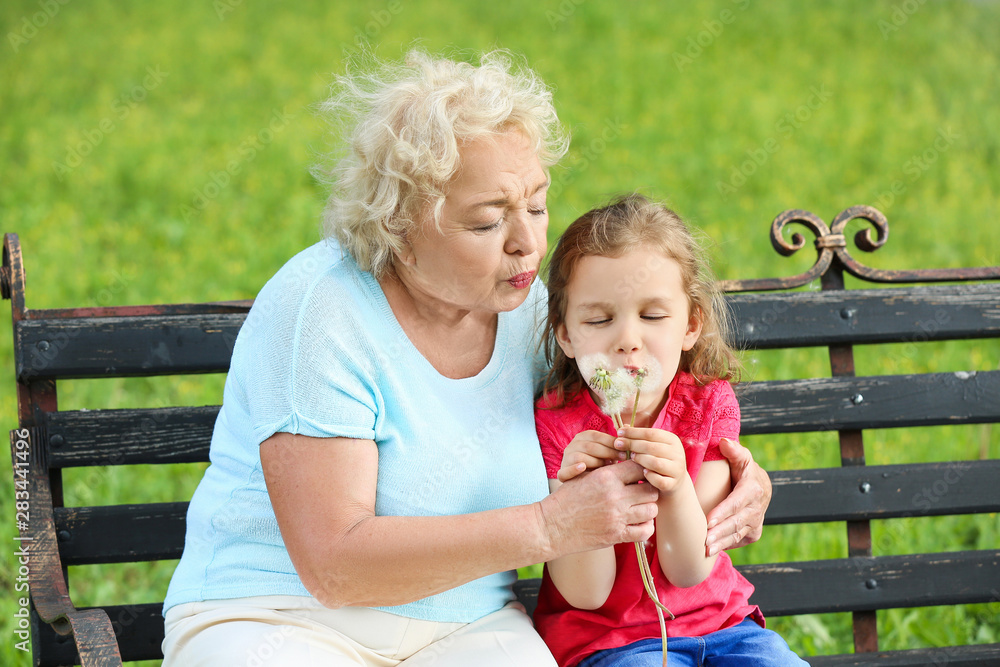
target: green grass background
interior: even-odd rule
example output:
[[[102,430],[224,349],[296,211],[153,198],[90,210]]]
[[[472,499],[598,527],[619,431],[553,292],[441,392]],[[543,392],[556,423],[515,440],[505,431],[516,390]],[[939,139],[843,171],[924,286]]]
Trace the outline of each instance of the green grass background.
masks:
[[[716,271],[723,278],[791,275],[812,264],[811,252],[781,259],[770,249],[767,227],[780,210],[803,207],[829,221],[848,205],[876,204],[889,216],[892,234],[886,246],[862,261],[883,269],[1000,265],[1000,4],[994,1],[856,0],[833,3],[739,0],[657,3],[546,0],[481,3],[395,0],[368,2],[148,2],[9,0],[0,5],[0,215],[3,231],[20,233],[27,274],[27,304],[35,308],[249,299],[289,256],[317,240],[325,191],[309,173],[337,139],[313,111],[362,39],[381,57],[397,59],[412,45],[461,57],[498,46],[520,53],[553,86],[560,117],[573,135],[572,150],[553,174],[550,238],[555,238],[576,215],[614,194],[635,188],[667,201],[712,239]],[[983,605],[879,612],[883,649],[1000,641],[1000,602]],[[63,409],[220,403],[223,377],[68,382],[58,387]],[[168,475],[143,468],[71,470],[65,479],[67,505],[188,499],[202,468],[182,465]],[[871,432],[867,438],[870,463],[998,457],[1000,437],[992,426]],[[879,522],[873,528],[876,555],[999,546],[997,515],[970,517]],[[861,374],[998,368],[1000,345],[993,341],[857,351]],[[73,568],[71,590],[79,604],[161,600],[174,562],[155,565]],[[846,556],[845,528],[836,524],[768,528],[762,542],[732,554],[739,563]],[[0,513],[3,567],[0,576],[0,664],[28,664],[27,656],[14,649],[14,525],[9,463],[4,463]],[[839,464],[834,435],[747,438],[758,459],[770,469]],[[771,622],[804,655],[852,650],[848,617],[823,614]],[[829,372],[823,351],[747,355],[751,380]],[[0,396],[4,430],[17,423],[9,327],[0,337],[0,368],[7,369]]]

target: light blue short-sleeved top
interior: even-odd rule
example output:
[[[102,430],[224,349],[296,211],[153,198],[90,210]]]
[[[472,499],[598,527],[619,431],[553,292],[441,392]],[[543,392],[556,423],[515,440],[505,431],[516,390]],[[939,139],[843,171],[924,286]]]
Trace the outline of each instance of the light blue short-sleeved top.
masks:
[[[377,515],[424,516],[464,514],[535,502],[547,495],[547,479],[534,427],[532,396],[540,371],[535,345],[545,301],[544,286],[537,279],[523,305],[499,315],[494,354],[485,368],[473,378],[451,379],[441,376],[410,342],[392,312],[377,281],[332,242],[323,241],[294,256],[261,290],[238,336],[210,449],[211,462],[189,506],[184,552],[170,584],[163,610],[184,602],[268,595],[309,595],[295,571],[283,543],[268,495],[260,462],[259,444],[278,431],[317,437],[349,437],[375,440],[379,453],[376,510]],[[511,589],[516,572],[494,574],[415,602],[381,609],[404,616],[441,622],[471,622],[497,610],[514,598]]]

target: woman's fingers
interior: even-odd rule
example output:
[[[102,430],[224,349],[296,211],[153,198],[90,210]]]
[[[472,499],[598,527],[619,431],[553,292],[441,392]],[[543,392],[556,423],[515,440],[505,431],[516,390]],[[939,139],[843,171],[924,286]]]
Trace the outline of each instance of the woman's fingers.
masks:
[[[758,540],[762,532],[764,513],[771,498],[771,484],[767,473],[754,461],[750,452],[737,442],[724,439],[720,442],[720,450],[730,463],[734,485],[731,494],[716,506],[707,516],[709,529],[706,541],[708,552],[711,555],[723,550],[748,544]]]
[[[635,483],[644,479],[642,468],[633,462],[625,461],[619,465],[607,466],[576,477],[561,486],[543,502],[551,537],[562,545],[559,551],[568,553],[605,547],[622,542],[646,539],[651,535],[656,514],[658,493],[651,485]]]

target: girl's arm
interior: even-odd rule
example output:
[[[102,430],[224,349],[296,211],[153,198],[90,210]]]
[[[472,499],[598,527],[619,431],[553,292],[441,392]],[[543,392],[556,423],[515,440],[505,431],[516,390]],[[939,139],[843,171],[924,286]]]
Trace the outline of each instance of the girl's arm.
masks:
[[[581,609],[597,609],[605,603],[612,589],[616,574],[616,560],[613,546],[566,555],[547,562],[547,568],[553,583],[559,592],[570,605]],[[549,483],[550,491],[554,493],[564,483],[553,478]]]
[[[596,609],[603,606],[610,594],[616,575],[616,560],[613,546],[599,549],[570,554],[548,561],[547,568],[550,576],[557,589],[567,602],[580,609]],[[614,449],[614,436],[599,431],[589,430],[577,434],[563,449],[557,478],[549,480],[550,492],[555,492],[564,484],[588,470],[602,467],[626,459],[625,454]],[[555,456],[558,451],[556,447],[549,448],[543,443],[543,454],[550,452]]]
[[[717,552],[706,557],[705,541],[707,533],[707,513],[720,501],[728,495],[730,488],[730,474],[728,462],[724,460],[704,462],[700,469],[696,483],[692,485],[689,476],[685,474],[685,482],[681,493],[675,493],[672,498],[661,493],[658,516],[656,522],[657,544],[661,568],[671,583],[680,587],[694,586],[708,578],[718,556]]]
[[[606,467],[568,482],[538,503],[464,515],[417,517],[378,516],[374,513],[379,451],[373,441],[342,438],[313,438],[278,432],[259,446],[268,493],[290,558],[306,589],[325,606],[390,606],[414,601],[487,575],[625,541],[647,539],[652,533],[656,491],[634,483],[642,478],[642,469],[631,463]]]
[[[677,587],[689,587],[699,584],[707,578],[715,564],[717,554],[706,556],[707,511],[729,492],[729,471],[726,462],[706,462],[700,469],[697,488],[687,472],[685,452],[681,441],[675,434],[657,429],[627,428],[614,444],[633,451],[635,461],[644,467],[646,480],[659,491],[656,535],[660,566],[669,581]]]
[[[734,440],[721,439],[719,448],[730,463],[733,490],[725,500],[717,504],[709,516],[709,535],[706,545],[710,554],[724,550],[747,545],[759,539],[762,533],[764,515],[771,499],[772,489],[769,476],[754,460],[749,450]]]

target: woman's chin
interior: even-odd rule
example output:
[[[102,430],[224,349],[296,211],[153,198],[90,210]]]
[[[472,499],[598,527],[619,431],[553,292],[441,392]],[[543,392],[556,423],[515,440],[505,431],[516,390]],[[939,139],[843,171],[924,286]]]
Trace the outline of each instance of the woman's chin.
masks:
[[[496,304],[496,312],[508,312],[513,310],[522,305],[526,300],[529,293],[529,289],[514,289],[507,285],[507,289],[503,289],[497,294],[495,302]]]

